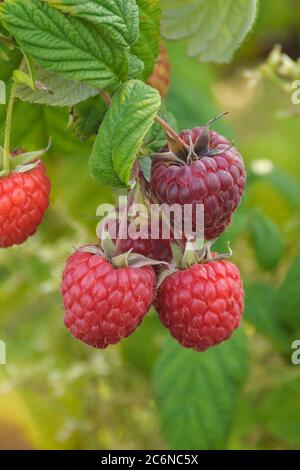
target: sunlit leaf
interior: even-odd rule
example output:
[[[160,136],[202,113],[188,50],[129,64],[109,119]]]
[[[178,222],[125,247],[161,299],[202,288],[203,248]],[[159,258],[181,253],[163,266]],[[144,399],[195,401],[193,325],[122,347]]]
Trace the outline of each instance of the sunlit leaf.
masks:
[[[77,80],[104,88],[113,87],[128,77],[128,61],[126,52],[92,24],[87,24],[79,19],[67,16],[56,9],[49,6],[41,0],[8,0],[0,5],[0,19],[8,30],[14,35],[24,51],[45,69],[61,73],[65,78]]]
[[[132,80],[124,84],[118,93],[113,97],[111,105],[105,117],[101,126],[95,142],[90,161],[90,167],[91,173],[96,180],[101,183],[113,187],[126,187],[130,184],[132,166],[142,145],[143,140],[147,132],[153,123],[160,106],[160,96],[157,91],[140,81],[136,80]]]

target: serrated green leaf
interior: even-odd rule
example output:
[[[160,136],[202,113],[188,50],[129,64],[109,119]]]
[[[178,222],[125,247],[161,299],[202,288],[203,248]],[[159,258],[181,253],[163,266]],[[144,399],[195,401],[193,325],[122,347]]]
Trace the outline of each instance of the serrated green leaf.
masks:
[[[300,422],[299,418],[300,414],[300,378],[296,378],[276,386],[264,400],[260,410],[260,413],[267,428],[271,433],[279,438],[284,440],[297,446],[300,446]]]
[[[94,95],[98,94],[97,89],[82,83],[71,80],[64,79],[62,76],[56,73],[47,71],[43,69],[38,69],[36,72],[36,79],[40,85],[33,90],[27,86],[23,86],[19,85],[17,88],[17,97],[23,101],[39,104],[46,104],[50,106],[72,106]]]
[[[257,12],[258,4],[258,0],[162,0],[162,34],[168,39],[175,40],[188,38],[188,52],[191,57],[196,57],[199,61],[223,63],[230,60],[234,52],[240,45],[251,28],[255,20]]]
[[[255,282],[251,283],[245,283],[245,309],[244,318],[255,326],[258,332],[269,337],[280,350],[286,351],[288,342],[288,336],[284,326],[279,317],[276,306],[277,300],[277,289],[268,284],[259,282]]]
[[[255,252],[258,263],[263,269],[272,271],[276,268],[283,255],[284,250],[283,247],[283,242],[279,230],[273,221],[257,210],[253,210],[250,214],[250,221],[249,226],[251,239]]]
[[[161,355],[155,370],[154,383],[158,408],[161,416],[163,430],[171,447],[175,449],[221,449],[225,448],[234,417],[239,393],[248,371],[248,364],[247,343],[245,335],[240,330],[228,341],[203,353],[185,349],[173,342],[168,345]]]
[[[282,285],[279,290],[277,304],[278,313],[283,323],[294,332],[299,331],[300,329],[300,318],[299,314],[300,310],[300,292],[299,288],[300,272],[300,254],[294,260],[290,267],[290,268]]]
[[[159,93],[155,90],[142,82],[137,80],[131,80],[124,84],[113,98],[112,103],[107,113],[101,126],[95,142],[90,161],[90,167],[92,175],[101,183],[114,187],[125,187],[129,185],[131,176],[132,167],[146,134],[153,123],[161,102]]]
[[[160,15],[161,13],[159,0],[137,0],[140,13],[140,33],[138,42],[132,47],[132,52],[142,60],[144,64],[144,70],[142,76],[144,80],[148,79],[154,67],[157,58],[159,54],[160,38]]]
[[[97,134],[100,125],[103,120],[108,108],[107,104],[104,101],[101,96],[90,97],[87,101],[82,102],[75,107],[75,125],[74,123],[75,132],[79,138],[83,141],[87,140],[90,137]]]
[[[88,1],[84,0],[43,0],[51,5],[65,12],[77,17],[82,18],[96,25],[106,34],[108,34],[114,41],[122,46],[127,47],[131,46],[137,41],[139,33],[139,12],[135,0],[92,0]]]
[[[100,32],[93,24],[88,24],[83,20],[67,16],[56,9],[49,6],[41,0],[6,0],[0,7],[0,18],[4,25],[15,37],[23,49],[39,64],[45,69],[60,73],[67,79],[77,80],[106,89],[118,85],[121,80],[125,80],[128,75],[128,59],[126,51],[113,42],[110,37]]]

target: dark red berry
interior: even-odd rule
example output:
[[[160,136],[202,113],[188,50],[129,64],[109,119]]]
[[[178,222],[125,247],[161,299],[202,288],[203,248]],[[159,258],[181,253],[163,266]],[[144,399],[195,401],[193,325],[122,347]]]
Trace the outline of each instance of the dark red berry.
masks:
[[[169,330],[171,334],[182,346],[200,351],[204,351],[210,347],[216,345],[229,338],[234,330],[239,326],[243,314],[244,298],[244,291],[239,271],[235,265],[228,261],[212,261],[201,264],[196,264],[185,270],[178,271],[165,279],[159,289],[156,301],[156,308],[162,322]]]
[[[8,175],[0,179],[0,248],[4,248],[23,243],[27,238],[35,233],[43,218],[45,212],[49,205],[49,195],[51,186],[50,181],[46,174],[44,163],[39,162],[36,167],[23,173],[17,172],[13,172]]]
[[[155,238],[151,233],[151,221],[145,225],[145,231],[140,226],[136,227],[138,237],[132,237],[130,233],[130,219],[122,228],[122,237],[120,237],[120,230],[118,221],[115,222],[115,228],[108,225],[105,226],[105,231],[108,231],[112,239],[116,246],[116,253],[119,254],[125,253],[130,251],[158,261],[171,261],[172,256],[171,243],[174,239],[173,235],[171,234],[169,230],[166,230],[166,237],[163,236],[162,224],[161,220],[159,223],[158,234],[158,238]]]
[[[197,155],[197,149],[195,144],[195,152],[190,160],[183,161],[182,165],[172,161],[168,157],[155,159],[152,168],[151,184],[152,190],[160,203],[165,203],[171,205],[177,203],[181,205],[188,204],[204,204],[204,233],[206,240],[212,240],[221,235],[230,223],[232,214],[238,206],[245,188],[246,175],[242,157],[234,147],[230,147],[229,141],[224,137],[213,131],[209,131],[209,153]],[[193,146],[201,136],[205,128],[197,128],[190,131],[184,131],[179,134],[182,140],[189,146]],[[160,153],[168,152],[168,147],[164,147]],[[196,214],[193,207],[193,214]]]
[[[142,321],[152,302],[156,279],[152,267],[133,268],[127,267],[117,269],[108,261],[98,254],[76,251],[68,260],[63,275],[62,290],[65,312],[65,324],[74,337],[93,347],[102,349],[117,342],[133,333]]]
[[[150,238],[146,239],[139,238],[134,240],[129,238],[125,240],[119,240],[118,245],[118,251],[121,253],[125,253],[131,250],[133,253],[137,253],[154,260],[163,261],[170,261],[172,257],[171,247],[170,244],[170,240],[162,240],[164,239],[155,240]]]

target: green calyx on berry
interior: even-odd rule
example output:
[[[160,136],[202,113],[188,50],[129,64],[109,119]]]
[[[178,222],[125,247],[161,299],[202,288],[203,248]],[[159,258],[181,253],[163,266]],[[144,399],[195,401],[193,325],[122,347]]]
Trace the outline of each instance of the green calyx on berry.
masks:
[[[12,172],[20,173],[24,173],[33,169],[37,167],[40,161],[40,157],[50,149],[51,145],[51,139],[49,139],[49,143],[45,149],[29,152],[24,152],[22,148],[19,148],[13,151],[10,151],[9,158],[9,169],[3,169],[0,173],[0,178],[6,176]],[[3,156],[3,149],[4,148],[0,147],[0,162]]]
[[[169,267],[169,263],[164,261],[156,260],[150,258],[138,253],[134,253],[132,249],[124,253],[119,253],[118,246],[118,242],[115,244],[106,228],[106,224],[102,222],[101,226],[101,230],[98,234],[100,242],[98,246],[94,245],[86,245],[76,250],[90,253],[101,256],[109,261],[115,268],[130,267],[135,268],[139,268],[147,266],[157,266],[164,265]]]
[[[161,272],[158,279],[157,290],[166,278],[178,271],[187,269],[195,264],[203,264],[219,260],[230,258],[233,253],[228,242],[228,253],[220,254],[212,254],[211,249],[212,241],[205,242],[199,239],[192,241],[187,241],[184,250],[183,250],[181,246],[175,243],[171,244],[173,259],[170,264],[170,268]]]

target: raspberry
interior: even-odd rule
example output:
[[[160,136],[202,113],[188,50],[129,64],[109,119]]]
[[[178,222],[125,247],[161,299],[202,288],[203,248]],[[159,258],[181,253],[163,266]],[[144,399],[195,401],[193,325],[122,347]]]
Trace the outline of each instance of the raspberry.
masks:
[[[239,326],[243,312],[244,292],[238,269],[234,264],[228,261],[212,261],[202,264],[195,264],[186,270],[178,271],[165,279],[159,289],[156,301],[156,308],[162,322],[169,330],[172,336],[183,346],[187,348],[193,348],[198,351],[204,351],[210,347],[216,345],[229,338],[234,330]]]
[[[226,138],[213,131],[208,131],[209,149],[202,154],[203,148],[198,144],[207,127],[197,128],[182,132],[178,135],[193,152],[190,160],[186,154],[183,159],[182,164],[169,160],[167,154],[165,158],[158,158],[154,160],[152,168],[151,185],[153,191],[160,203],[173,204],[204,204],[204,233],[206,240],[212,240],[221,235],[230,223],[232,214],[239,205],[245,186],[246,175],[242,157],[234,147],[230,147],[229,142]],[[161,152],[167,152],[169,147],[164,147]]]
[[[44,163],[39,162],[36,167],[23,173],[13,172],[7,176],[0,179],[0,248],[4,248],[23,243],[27,238],[35,233],[43,218],[45,212],[49,205],[49,195],[51,186],[50,181],[46,174]]]
[[[127,267],[116,269],[112,264],[99,254],[95,254],[77,251],[68,260],[63,274],[62,289],[65,311],[65,324],[74,337],[93,347],[104,349],[110,344],[114,344],[133,333],[142,321],[152,302],[156,279],[152,267],[133,268]]]
[[[131,250],[133,253],[137,253],[154,260],[165,261],[170,261],[172,257],[171,247],[170,244],[170,240],[161,239],[155,240],[150,238],[146,239],[139,238],[134,240],[129,238],[118,241],[118,251],[121,253],[125,253]]]
[[[148,84],[159,91],[162,97],[165,97],[168,91],[170,82],[170,65],[168,55],[165,47],[161,44],[160,48],[160,52],[158,57],[152,74],[148,80]]]
[[[128,219],[127,224],[122,230],[126,233],[119,239],[120,234],[119,231],[120,230],[118,221],[115,222],[115,232],[111,232],[110,226],[105,223],[105,231],[108,231],[113,241],[116,245],[118,254],[129,252],[140,254],[150,259],[161,261],[171,261],[172,256],[172,252],[170,243],[175,240],[174,239],[171,233],[168,238],[163,238],[162,222],[159,223],[159,231],[157,239],[151,238],[151,221],[145,226],[145,230],[143,230],[140,224],[138,231],[140,236],[137,238],[132,238],[128,230],[130,221]],[[98,235],[101,240],[101,228]],[[144,231],[144,238],[141,235]]]

